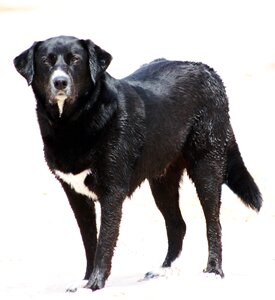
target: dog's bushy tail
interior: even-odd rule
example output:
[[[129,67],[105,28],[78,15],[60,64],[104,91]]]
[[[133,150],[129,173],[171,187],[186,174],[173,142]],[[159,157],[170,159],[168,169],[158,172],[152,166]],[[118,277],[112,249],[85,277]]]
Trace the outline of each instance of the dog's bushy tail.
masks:
[[[227,174],[225,182],[232,191],[239,196],[243,203],[247,206],[257,211],[259,211],[262,205],[262,197],[258,187],[254,181],[254,180],[248,171],[244,163],[242,158],[236,141],[233,141],[229,147],[227,151]]]

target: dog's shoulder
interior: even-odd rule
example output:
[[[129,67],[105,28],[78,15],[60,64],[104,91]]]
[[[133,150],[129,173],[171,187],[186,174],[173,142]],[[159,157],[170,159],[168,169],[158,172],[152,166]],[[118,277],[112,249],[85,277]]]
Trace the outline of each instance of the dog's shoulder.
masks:
[[[174,60],[170,60],[163,58],[159,58],[144,64],[134,72],[128,76],[124,78],[127,81],[137,81],[147,79],[145,80],[157,81],[163,78],[164,79],[170,77],[179,76],[183,74],[194,72],[200,72],[205,69],[209,70],[210,68],[206,65],[199,63],[187,61]]]

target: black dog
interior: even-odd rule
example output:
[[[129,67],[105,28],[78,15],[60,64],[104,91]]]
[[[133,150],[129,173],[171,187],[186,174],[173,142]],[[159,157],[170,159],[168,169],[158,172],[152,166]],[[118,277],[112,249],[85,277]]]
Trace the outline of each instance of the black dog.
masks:
[[[80,229],[87,257],[87,267],[85,277],[88,281],[86,287],[96,290],[104,287],[111,270],[111,261],[118,236],[123,202],[144,180],[148,178],[155,201],[165,220],[168,239],[168,251],[162,267],[170,267],[172,262],[180,255],[186,227],[179,208],[179,186],[182,175],[185,169],[195,185],[206,219],[209,253],[206,271],[224,276],[222,269],[221,225],[219,220],[221,187],[224,182],[236,193],[247,206],[259,211],[262,201],[260,192],[246,168],[239,151],[229,119],[228,108],[228,101],[222,81],[213,69],[201,63],[170,61],[160,59],[143,66],[130,76],[120,80],[114,79],[106,71],[112,56],[89,40],[82,40],[72,37],[60,36],[36,43],[14,59],[16,69],[32,87],[37,101],[37,114],[44,146],[45,158],[50,169],[59,181],[67,195]],[[97,237],[94,202],[98,200],[101,207],[101,226]]]

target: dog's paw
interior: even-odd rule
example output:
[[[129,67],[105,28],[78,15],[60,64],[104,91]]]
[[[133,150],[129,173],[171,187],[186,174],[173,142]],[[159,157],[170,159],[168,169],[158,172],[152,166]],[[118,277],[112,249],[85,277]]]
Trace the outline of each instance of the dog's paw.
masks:
[[[150,272],[147,272],[144,276],[143,280],[148,280],[157,278],[161,276],[159,272],[152,271],[148,271]]]
[[[103,273],[94,271],[88,281],[84,287],[90,289],[94,291],[101,289],[105,286],[105,280],[106,280]]]
[[[86,285],[88,281],[87,280],[83,280],[81,281],[72,283],[67,286],[66,291],[67,292],[72,293],[76,292],[79,288],[84,288]]]
[[[180,274],[180,269],[176,267],[169,267],[165,268],[161,267],[153,271],[148,272],[145,274],[143,279],[142,279],[138,281],[143,281],[160,278],[164,278],[166,279],[172,277],[181,275]]]
[[[224,278],[224,274],[222,269],[220,268],[215,268],[207,266],[207,268],[203,270],[203,272],[209,274],[213,274],[217,277]]]

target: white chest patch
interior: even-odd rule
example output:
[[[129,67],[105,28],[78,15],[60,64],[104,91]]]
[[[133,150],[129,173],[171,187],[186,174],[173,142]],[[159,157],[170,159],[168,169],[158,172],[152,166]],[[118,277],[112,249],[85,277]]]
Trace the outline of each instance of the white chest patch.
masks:
[[[54,170],[54,172],[58,178],[59,178],[68,184],[78,193],[86,196],[94,200],[97,200],[97,195],[93,192],[86,186],[84,182],[86,178],[90,173],[91,175],[91,170],[87,169],[78,174],[75,175],[71,173],[64,173],[60,171],[56,170]]]

